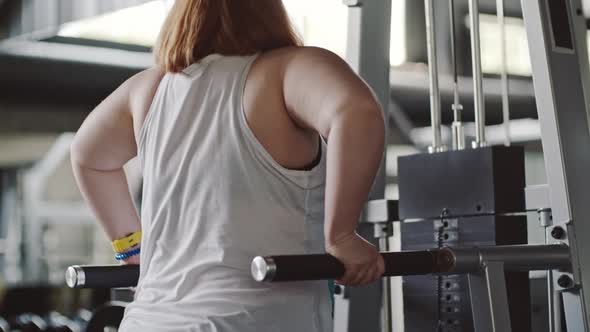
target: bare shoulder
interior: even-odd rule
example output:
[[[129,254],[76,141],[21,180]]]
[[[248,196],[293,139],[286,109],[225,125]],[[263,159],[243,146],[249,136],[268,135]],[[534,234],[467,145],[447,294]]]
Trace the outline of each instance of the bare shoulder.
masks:
[[[314,88],[327,83],[331,83],[335,80],[342,82],[359,81],[359,78],[345,61],[338,55],[326,49],[315,47],[287,47],[266,52],[261,55],[255,62],[249,75],[252,81],[275,81],[277,87],[287,88],[294,84],[300,88],[298,90],[307,90],[307,88]]]
[[[160,83],[165,74],[165,72],[158,68],[154,67],[140,72],[131,77],[122,85],[126,91],[128,98],[128,108],[132,116],[134,125],[134,132],[136,136],[136,140],[139,136],[139,130],[142,126],[152,104],[153,99]]]
[[[348,68],[347,64],[340,56],[329,50],[318,47],[288,47],[274,50],[267,52],[260,56],[259,62],[273,63],[275,65],[284,67],[284,68],[296,66],[311,66],[315,67],[325,65],[332,66],[336,66]]]
[[[133,114],[142,117],[148,111],[158,87],[165,74],[161,69],[154,67],[140,72],[128,79],[126,83],[129,96],[130,109]]]
[[[165,74],[162,70],[156,67],[153,67],[142,71],[129,78],[125,84],[129,86],[128,87],[131,97],[139,97],[143,96],[156,89],[161,81]]]

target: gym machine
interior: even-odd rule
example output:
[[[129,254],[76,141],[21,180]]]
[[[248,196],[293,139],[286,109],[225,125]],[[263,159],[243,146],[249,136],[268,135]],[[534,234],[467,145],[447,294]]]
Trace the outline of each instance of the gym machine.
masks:
[[[431,84],[431,106],[434,138],[429,153],[399,158],[400,196],[399,206],[390,201],[370,202],[364,220],[374,223],[375,233],[384,245],[390,234],[390,223],[399,221],[402,232],[402,252],[383,252],[387,267],[386,276],[404,275],[404,297],[423,301],[421,320],[432,323],[430,328],[435,331],[488,331],[501,332],[530,330],[528,307],[528,270],[547,270],[550,314],[548,318],[551,332],[590,331],[590,291],[590,244],[586,239],[590,234],[590,223],[585,220],[590,213],[586,198],[590,196],[590,179],[584,174],[590,167],[590,129],[588,113],[590,109],[590,75],[586,38],[587,28],[580,0],[522,0],[522,6],[529,45],[548,184],[524,189],[523,151],[517,147],[485,146],[485,115],[479,61],[478,0],[469,0],[472,35],[476,121],[475,140],[470,148],[462,149],[460,128],[453,132],[457,139],[450,152],[442,145],[440,138],[440,110],[435,83]],[[329,255],[257,257],[252,262],[253,277],[262,282],[273,282],[338,278],[343,272],[342,264]],[[132,286],[137,277],[132,267],[71,267],[68,271],[68,284],[73,287]],[[523,213],[535,209],[540,221],[546,232],[546,245],[527,245]],[[434,67],[435,55],[432,35],[429,39],[430,66]],[[131,275],[128,285],[116,285],[110,281],[121,280],[124,274]],[[431,285],[426,295],[411,292],[421,285]],[[347,1],[350,6],[371,6],[372,1],[361,2]],[[431,70],[431,80],[437,80],[436,70]],[[431,9],[432,0],[425,0],[426,7]],[[454,111],[461,109],[457,98]],[[406,315],[412,316],[406,301]],[[386,301],[390,292],[386,287]]]
[[[590,181],[583,173],[590,165],[590,145],[588,84],[590,80],[586,39],[587,27],[580,0],[524,0],[522,5],[530,48],[534,80],[548,182],[546,186],[524,189],[521,148],[487,147],[485,141],[485,121],[478,39],[478,1],[470,0],[476,121],[476,135],[471,150],[446,151],[440,143],[439,118],[436,84],[431,84],[431,104],[434,139],[429,153],[399,159],[400,195],[399,215],[403,221],[418,219],[423,222],[405,222],[401,225],[418,232],[420,223],[434,222],[431,227],[442,227],[443,240],[449,241],[443,249],[431,249],[430,254],[447,250],[454,253],[439,259],[455,262],[449,266],[471,265],[464,270],[455,268],[439,271],[438,259],[426,256],[423,262],[431,262],[434,272],[440,274],[466,273],[471,305],[472,327],[465,321],[447,320],[445,324],[434,326],[440,331],[530,331],[530,323],[523,319],[523,292],[528,276],[517,272],[539,269],[548,270],[549,321],[551,331],[590,331],[589,317],[590,292],[584,291],[590,281],[590,249],[585,239],[590,233],[590,224],[584,220],[590,211],[585,199],[590,193]],[[537,208],[542,226],[547,230],[547,244],[539,246],[498,244],[523,241],[521,213],[530,208]],[[254,275],[259,279],[276,280],[283,264],[291,267],[302,266],[303,257],[267,257],[254,259],[253,266]],[[459,244],[464,245],[469,235],[475,235],[469,227],[479,222],[479,226],[489,227],[494,238],[477,239],[478,242],[490,241],[493,246],[472,248],[449,246]],[[569,257],[561,256],[563,266],[557,266],[552,261],[559,250],[567,250]],[[452,290],[460,283],[443,278],[441,283]],[[430,60],[434,60],[432,38],[428,38]],[[420,274],[408,264],[405,274]],[[421,319],[431,313],[428,307],[423,307]],[[287,281],[293,271],[287,271],[280,278]],[[454,302],[456,294],[451,293],[443,298]],[[426,8],[432,8],[432,1],[426,0]],[[431,79],[436,79],[435,71],[431,69]],[[468,256],[477,257],[470,265]],[[525,191],[530,207],[525,205]],[[394,265],[393,258],[385,256]],[[402,255],[415,253],[402,251]],[[433,16],[427,15],[428,22]],[[451,315],[456,308],[451,307]]]

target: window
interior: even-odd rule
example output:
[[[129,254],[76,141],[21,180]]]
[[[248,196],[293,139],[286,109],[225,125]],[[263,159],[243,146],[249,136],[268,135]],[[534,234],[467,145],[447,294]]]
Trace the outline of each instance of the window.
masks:
[[[78,38],[146,46],[150,47],[154,45],[161,27],[166,17],[167,9],[171,3],[170,1],[152,1],[141,5],[124,9],[103,15],[70,23],[64,24],[58,32],[58,36]]]
[[[507,72],[512,75],[527,76],[531,76],[532,72],[527,37],[523,19],[506,17],[505,22],[507,58]],[[480,28],[482,67],[482,71],[487,74],[500,74],[502,69],[501,58],[501,49],[500,28],[496,15],[480,14]],[[468,18],[467,16],[466,20],[468,25]]]
[[[170,0],[159,0],[124,9],[103,15],[70,23],[63,25],[59,31],[57,36],[78,38],[144,46],[153,46],[157,38],[161,26],[165,19],[167,11],[174,2]],[[347,31],[348,23],[348,8],[339,0],[283,0],[291,19],[306,45],[323,47],[332,51],[342,57],[346,56]],[[405,6],[406,0],[392,0],[391,57],[391,65],[400,65],[406,61],[405,32]]]

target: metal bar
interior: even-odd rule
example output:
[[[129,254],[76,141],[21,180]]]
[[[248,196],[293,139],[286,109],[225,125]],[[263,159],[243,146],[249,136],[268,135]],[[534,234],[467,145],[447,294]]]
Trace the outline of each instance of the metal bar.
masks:
[[[473,319],[473,323],[475,332],[492,332],[492,320],[490,307],[490,303],[488,299],[488,294],[486,280],[484,276],[478,273],[470,273],[468,276],[469,289]]]
[[[580,301],[580,297],[579,290],[575,290],[571,291],[561,291],[560,293],[562,297],[565,317],[566,319],[566,328],[568,332],[577,332],[588,331],[585,327],[585,322],[584,315]]]
[[[494,332],[511,332],[511,325],[508,304],[507,291],[505,277],[504,262],[491,261],[486,263],[484,270],[488,293],[488,298],[490,302],[490,307],[492,327]]]
[[[480,248],[448,248],[419,251],[387,252],[382,253],[386,266],[385,276],[417,275],[434,274],[451,274],[478,273],[488,261],[497,261],[503,263],[503,268],[509,271],[522,271],[552,269],[563,269],[569,267],[569,252],[566,245],[540,245],[534,246],[516,245]],[[252,276],[259,281],[296,281],[326,279],[338,279],[344,272],[344,265],[332,256],[323,254],[311,255],[271,256],[255,258],[252,263]],[[70,287],[133,287],[137,281],[140,266],[113,266],[76,266],[68,268],[67,282]],[[109,286],[109,283],[116,283],[116,286]]]
[[[452,135],[452,146],[453,150],[463,150],[465,147],[465,137],[461,114],[463,107],[460,102],[459,87],[458,77],[457,60],[456,39],[455,6],[455,0],[449,0],[450,33],[452,63],[453,71],[453,103],[452,108],[453,112]]]
[[[500,30],[500,37],[501,43],[500,47],[501,57],[501,86],[502,104],[503,124],[505,136],[505,146],[511,146],[510,127],[509,93],[509,89],[507,61],[506,36],[506,29],[504,7],[504,0],[497,0],[497,13],[498,23]]]
[[[572,260],[572,269],[574,280],[580,291],[564,293],[564,303],[566,297],[578,297],[577,302],[581,307],[580,321],[570,321],[575,315],[566,315],[568,330],[571,324],[580,324],[580,329],[573,331],[590,331],[590,278],[590,242],[586,240],[590,235],[590,206],[587,202],[590,192],[590,177],[579,170],[590,169],[590,154],[586,153],[590,146],[590,130],[588,113],[590,109],[590,72],[588,58],[587,27],[581,0],[523,0],[521,2],[531,57],[535,93],[542,136],[542,143],[554,225],[567,226]]]
[[[549,326],[550,332],[563,332],[562,321],[562,306],[563,308],[561,292],[560,292],[555,289],[555,284],[554,275],[552,271],[548,271],[547,275],[548,289],[548,300],[549,322]]]
[[[456,26],[455,11],[455,0],[449,0],[449,8],[450,30],[451,57],[452,62],[453,74],[453,81],[455,84],[455,103],[458,99],[458,90],[457,86],[458,80],[457,57],[456,52],[457,54],[456,45]],[[457,115],[457,112],[454,113]]]
[[[561,295],[555,292],[554,279],[552,270],[546,270],[547,287],[548,309],[548,320],[549,332],[562,332],[561,327]],[[547,229],[552,226],[552,221],[551,210],[548,208],[538,208],[538,216],[540,225],[544,231],[544,243],[547,244],[554,242],[550,237],[550,233]],[[536,186],[535,189],[527,187],[525,190],[527,198],[527,205],[531,199],[534,201],[534,193],[539,194],[536,196],[541,196],[541,199],[536,199],[537,201],[541,201],[541,205],[549,206],[548,201],[548,189],[546,185],[542,186]]]
[[[449,247],[418,251],[386,252],[382,253],[386,267],[385,276],[477,273],[489,261],[499,261],[504,263],[504,268],[509,271],[523,271],[557,269],[567,270],[571,268],[569,249],[566,245],[520,245],[474,248],[453,248]],[[252,263],[252,275],[255,280],[275,282],[332,279],[338,279],[344,272],[344,266],[333,256],[324,254],[314,255],[295,255],[256,257]]]
[[[390,101],[390,61],[391,1],[373,0],[344,0],[344,4],[349,6],[348,15],[347,44],[346,60],[354,71],[363,78],[374,91],[384,111],[387,112]],[[362,325],[363,331],[370,332],[381,331],[380,323],[382,287],[381,283],[377,282],[367,286],[351,288],[347,297],[336,297],[334,304],[334,320],[342,322],[335,327],[335,332],[359,330]],[[382,162],[368,199],[384,199],[386,181],[385,166],[385,157]],[[372,241],[373,228],[366,224],[359,227],[359,234]],[[389,136],[387,132],[389,118],[385,112],[386,144]]]
[[[388,277],[383,277],[383,293],[382,324],[382,328],[387,332],[393,332],[392,310],[391,303],[392,296],[391,285],[391,279]],[[379,247],[380,251],[388,252],[390,250],[389,241],[390,238],[388,236],[384,236],[379,239]]]
[[[105,288],[128,287],[136,286],[139,278],[139,265],[112,265],[108,266],[70,266],[66,272],[66,284],[71,288]]]
[[[511,327],[504,270],[503,262],[491,261],[485,263],[483,274],[473,273],[468,274],[468,278],[474,327],[475,332],[511,332]]]
[[[504,268],[509,271],[525,271],[555,269],[571,269],[569,248],[565,245],[511,245],[509,246],[502,246],[475,248],[445,248],[442,250],[449,250],[453,257],[455,264],[451,270],[454,273],[470,273],[474,272],[487,261],[500,261],[504,263]]]
[[[436,44],[435,31],[434,0],[425,0],[426,29],[428,58],[430,93],[430,105],[432,133],[432,144],[429,148],[430,153],[444,151],[444,148],[442,144],[441,125],[440,93]]]
[[[277,282],[317,280],[339,279],[345,272],[345,266],[334,257],[328,254],[315,254],[311,255],[289,255],[256,257],[252,262],[251,269],[253,278],[258,281]],[[385,276],[421,275],[445,272],[451,268],[453,263],[452,256],[448,251],[440,249],[432,249],[430,250],[381,253],[385,263]]]
[[[475,142],[473,142],[473,147],[476,148],[486,146],[485,131],[485,108],[483,90],[483,77],[481,65],[480,33],[479,18],[479,4],[478,0],[469,0],[469,12],[471,27],[472,64],[474,92],[474,101],[475,119],[476,133]]]

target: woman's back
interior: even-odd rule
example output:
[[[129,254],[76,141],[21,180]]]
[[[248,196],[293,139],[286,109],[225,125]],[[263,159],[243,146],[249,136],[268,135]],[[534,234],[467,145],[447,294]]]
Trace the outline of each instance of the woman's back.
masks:
[[[278,93],[264,90],[276,88],[278,84],[268,84],[273,78],[273,55],[239,57],[211,55],[180,72],[163,76],[138,136],[138,151],[144,177],[144,189],[141,216],[143,236],[141,274],[135,300],[128,308],[123,325],[146,330],[187,330],[191,327],[199,331],[290,331],[285,328],[290,325],[294,331],[328,331],[331,325],[329,289],[326,282],[291,283],[271,285],[255,283],[250,276],[250,261],[255,255],[311,253],[324,252],[323,230],[326,150],[317,136],[295,128],[282,128],[292,124],[285,111]],[[289,141],[294,142],[292,153],[278,154]],[[306,162],[318,159],[308,170],[292,170],[304,167]],[[251,65],[256,61],[257,65],[249,78]],[[275,143],[264,135],[278,137]]]
[[[345,273],[338,282],[347,285],[365,285],[378,279],[385,267],[377,249],[355,233],[358,220],[381,160],[384,143],[383,112],[369,87],[335,54],[316,48],[303,48],[291,25],[281,0],[188,0],[174,2],[154,49],[157,66],[132,77],[95,108],[79,130],[72,148],[72,165],[80,188],[112,243],[118,258],[129,264],[140,264],[141,273],[135,301],[128,308],[120,331],[274,332],[331,331],[330,300],[326,281],[271,284],[256,283],[250,278],[249,261],[256,255],[328,252],[345,265]],[[137,213],[127,186],[123,165],[137,154],[141,160],[144,182],[141,218]],[[141,243],[135,242],[143,232]]]

